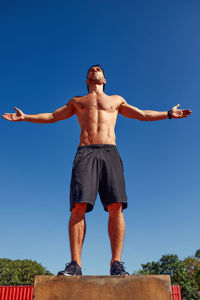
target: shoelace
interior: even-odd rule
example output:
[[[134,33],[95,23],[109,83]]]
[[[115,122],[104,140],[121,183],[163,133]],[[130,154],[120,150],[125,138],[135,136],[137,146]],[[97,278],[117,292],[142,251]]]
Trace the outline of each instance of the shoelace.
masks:
[[[124,265],[124,262],[122,262],[120,263],[120,267],[124,272],[126,269]]]
[[[126,270],[125,265],[124,267],[124,262],[119,263],[121,262],[119,262],[116,266],[116,271],[122,273],[120,272],[125,272],[128,276],[129,274]]]
[[[73,260],[72,262],[68,263],[65,264],[65,268],[67,268],[69,266],[74,265],[74,264]]]

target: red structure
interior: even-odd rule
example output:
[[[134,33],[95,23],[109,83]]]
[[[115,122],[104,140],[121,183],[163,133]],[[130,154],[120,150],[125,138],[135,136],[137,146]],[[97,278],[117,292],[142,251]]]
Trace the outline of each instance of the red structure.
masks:
[[[0,286],[0,300],[32,300],[33,298],[33,286]]]
[[[178,285],[172,285],[171,289],[172,291],[172,300],[182,300],[181,291],[180,286]]]
[[[33,286],[0,286],[0,300],[33,300]],[[180,286],[178,286],[172,285],[172,289],[171,287],[172,293],[172,300],[182,300],[181,291]]]

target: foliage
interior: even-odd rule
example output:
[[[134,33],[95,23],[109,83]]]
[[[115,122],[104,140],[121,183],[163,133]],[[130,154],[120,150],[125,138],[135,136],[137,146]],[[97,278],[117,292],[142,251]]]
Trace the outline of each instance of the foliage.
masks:
[[[200,261],[200,249],[198,249],[195,254],[195,258],[199,259]]]
[[[6,259],[0,259],[0,285],[3,286],[7,286],[28,285],[33,285],[35,276],[38,275],[53,275],[40,264],[35,261],[29,260],[14,260],[8,259],[4,258]]]
[[[196,257],[189,257],[183,260],[179,260],[178,256],[173,254],[168,254],[161,257],[159,261],[155,262],[147,262],[146,264],[142,264],[142,270],[138,270],[140,274],[149,275],[165,275],[169,274],[171,278],[171,283],[174,285],[180,285],[183,299],[194,300],[200,299],[200,295],[196,292],[200,290],[200,262]]]
[[[189,257],[183,260],[185,265],[186,271],[190,279],[194,279],[196,281],[198,288],[199,291],[200,289],[200,260],[195,257]]]

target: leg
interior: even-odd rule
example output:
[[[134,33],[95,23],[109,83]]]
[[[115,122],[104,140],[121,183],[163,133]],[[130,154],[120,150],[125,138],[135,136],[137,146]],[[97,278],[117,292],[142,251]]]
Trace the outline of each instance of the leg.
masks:
[[[81,252],[85,234],[86,231],[85,214],[87,203],[85,203],[79,204],[75,203],[75,207],[72,210],[70,219],[69,224],[69,236],[70,240],[71,258],[72,262],[74,259],[81,268]]]
[[[111,264],[111,266],[114,261],[118,261],[121,262],[121,257],[123,246],[124,237],[125,231],[125,225],[123,213],[122,208],[122,203],[114,203],[107,206],[107,207],[109,214],[109,218],[108,229],[111,245],[112,255]]]

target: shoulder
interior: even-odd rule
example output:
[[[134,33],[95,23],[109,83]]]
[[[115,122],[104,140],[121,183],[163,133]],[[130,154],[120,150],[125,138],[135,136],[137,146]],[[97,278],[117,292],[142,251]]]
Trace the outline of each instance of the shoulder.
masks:
[[[72,105],[78,101],[81,97],[84,97],[82,96],[75,96],[71,98],[66,104],[67,105]]]
[[[78,100],[82,97],[84,96],[75,96],[73,97],[69,100],[69,102],[73,102]]]
[[[122,97],[118,95],[112,95],[111,97],[116,101],[117,101],[119,107],[122,105],[126,105],[127,104],[126,100]]]

